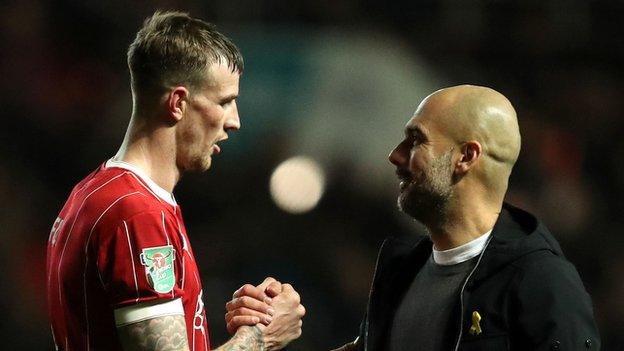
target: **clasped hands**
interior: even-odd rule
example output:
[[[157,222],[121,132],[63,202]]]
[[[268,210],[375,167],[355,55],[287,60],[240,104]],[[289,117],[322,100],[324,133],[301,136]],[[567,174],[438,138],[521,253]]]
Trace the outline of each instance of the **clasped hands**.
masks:
[[[300,337],[302,330],[302,318],[305,314],[305,308],[300,302],[300,296],[290,284],[283,284],[273,278],[268,277],[260,285],[256,286],[249,284],[244,285],[233,294],[232,300],[226,303],[226,310],[225,319],[228,332],[233,335],[241,326],[257,326],[262,333],[265,347],[270,350],[278,350],[284,347],[290,342]]]

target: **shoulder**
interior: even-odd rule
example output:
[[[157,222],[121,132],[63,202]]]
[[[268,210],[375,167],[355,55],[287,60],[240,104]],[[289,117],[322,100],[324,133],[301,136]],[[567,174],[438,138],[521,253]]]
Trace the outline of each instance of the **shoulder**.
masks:
[[[529,254],[512,264],[517,268],[516,285],[517,296],[521,298],[527,298],[532,299],[541,297],[549,301],[558,301],[564,303],[578,304],[582,301],[586,301],[590,305],[590,299],[581,278],[573,264],[561,256],[559,256],[548,250],[541,250]]]
[[[97,232],[107,232],[111,233],[118,229],[123,229],[124,222],[160,224],[164,219],[172,216],[167,205],[147,188],[136,176],[125,169],[110,169],[101,169],[88,181],[74,198],[75,210],[82,220]]]
[[[517,268],[523,279],[526,279],[531,277],[540,278],[570,276],[578,277],[577,271],[573,264],[563,257],[549,250],[539,250],[530,253],[513,262],[511,265]]]
[[[83,197],[85,211],[92,211],[109,214],[121,219],[126,219],[143,212],[158,211],[164,209],[163,202],[153,194],[137,179],[135,175],[128,171],[120,169],[112,169],[100,172],[83,191]]]

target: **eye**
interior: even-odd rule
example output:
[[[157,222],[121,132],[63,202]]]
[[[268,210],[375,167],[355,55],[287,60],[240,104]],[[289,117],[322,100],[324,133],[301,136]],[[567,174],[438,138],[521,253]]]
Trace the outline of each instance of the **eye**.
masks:
[[[226,98],[220,102],[220,106],[225,108],[226,107],[232,104],[236,99],[237,98]]]

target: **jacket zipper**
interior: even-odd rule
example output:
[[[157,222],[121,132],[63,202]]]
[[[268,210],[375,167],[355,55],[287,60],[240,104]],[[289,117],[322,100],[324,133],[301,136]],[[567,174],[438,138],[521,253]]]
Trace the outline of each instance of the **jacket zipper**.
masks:
[[[454,350],[454,351],[458,351],[463,333],[464,307],[465,309],[463,298],[465,288],[469,280],[478,267],[484,254],[487,247],[492,239],[492,235],[490,235],[482,251],[479,256],[479,257],[475,266],[468,275],[464,282],[460,291],[460,326],[456,344]]]

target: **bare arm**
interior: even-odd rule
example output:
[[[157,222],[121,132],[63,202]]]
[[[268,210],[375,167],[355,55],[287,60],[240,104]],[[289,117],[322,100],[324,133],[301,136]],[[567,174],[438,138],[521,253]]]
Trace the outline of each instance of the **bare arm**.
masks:
[[[117,329],[120,341],[125,351],[145,351],[149,350],[168,351],[189,351],[184,315],[174,315],[172,316],[162,316],[118,327]]]
[[[238,329],[235,334],[230,340],[220,347],[213,351],[263,351],[267,350],[264,341],[263,334],[259,327],[255,326],[252,327],[248,326],[243,326]]]
[[[170,316],[158,317],[118,328],[118,334],[124,350],[127,351],[145,351],[149,350],[166,351],[188,351],[189,349],[184,318],[181,314],[176,316]],[[238,329],[235,335],[227,342],[214,351],[263,351],[267,350],[262,332],[258,327],[250,327],[246,326]]]

